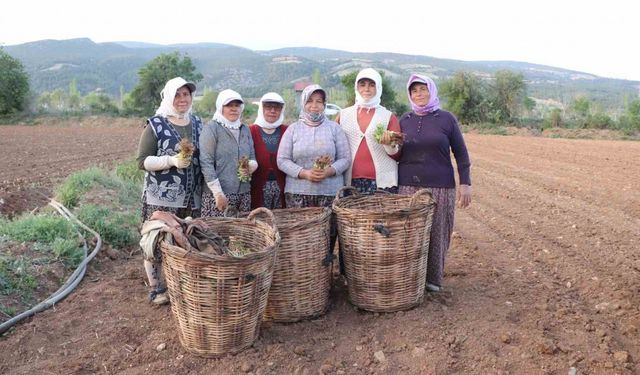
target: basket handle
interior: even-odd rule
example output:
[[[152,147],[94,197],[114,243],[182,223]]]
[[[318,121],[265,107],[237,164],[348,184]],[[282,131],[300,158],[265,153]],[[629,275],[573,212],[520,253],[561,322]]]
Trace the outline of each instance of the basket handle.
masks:
[[[259,207],[250,212],[247,217],[248,220],[254,220],[255,222],[255,217],[259,215],[266,216],[272,222],[270,223],[272,227],[276,228],[276,220],[274,215],[271,210],[268,209],[264,207]]]
[[[432,194],[429,189],[428,189],[422,188],[424,189],[420,189],[414,193],[411,199],[410,203],[410,207],[414,207],[417,203],[420,196],[427,195],[432,203],[433,202],[434,202]]]
[[[341,193],[343,193],[347,191],[353,191],[351,192],[355,195],[360,195],[360,194],[356,188],[352,186],[342,186],[337,192],[335,198],[336,201],[340,199],[341,195]]]

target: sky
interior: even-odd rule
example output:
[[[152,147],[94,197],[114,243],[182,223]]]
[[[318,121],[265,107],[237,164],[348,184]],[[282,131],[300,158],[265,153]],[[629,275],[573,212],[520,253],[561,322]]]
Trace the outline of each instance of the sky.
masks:
[[[604,77],[640,80],[640,52],[637,45],[640,32],[640,2],[632,0],[582,1],[569,0],[505,1],[442,0],[437,2],[427,0],[357,1],[344,0],[222,1],[111,0],[98,2],[61,0],[55,1],[18,0],[5,3],[0,20],[0,45],[12,45],[44,39],[64,39],[87,37],[95,42],[136,41],[162,44],[207,42],[224,43],[257,50],[307,46],[358,52],[393,52],[469,61],[486,60],[504,60],[528,62],[589,73]]]

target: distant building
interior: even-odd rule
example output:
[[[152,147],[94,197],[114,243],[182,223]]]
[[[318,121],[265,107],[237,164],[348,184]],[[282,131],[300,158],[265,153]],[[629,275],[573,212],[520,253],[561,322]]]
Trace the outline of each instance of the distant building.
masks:
[[[301,102],[301,94],[304,89],[313,83],[306,81],[299,81],[301,82],[297,82],[294,84],[295,98],[295,106],[299,111],[302,107]]]

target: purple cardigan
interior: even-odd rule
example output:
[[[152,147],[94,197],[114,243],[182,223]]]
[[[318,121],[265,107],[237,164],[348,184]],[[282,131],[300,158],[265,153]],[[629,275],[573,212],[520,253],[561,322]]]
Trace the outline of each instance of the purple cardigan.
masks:
[[[442,110],[437,110],[422,116],[409,112],[401,117],[400,124],[402,131],[405,135],[405,139],[402,149],[402,155],[399,161],[398,170],[398,185],[443,188],[455,188],[454,172],[450,156],[451,149],[456,159],[460,183],[470,185],[470,161],[466,146],[456,118],[449,112]]]

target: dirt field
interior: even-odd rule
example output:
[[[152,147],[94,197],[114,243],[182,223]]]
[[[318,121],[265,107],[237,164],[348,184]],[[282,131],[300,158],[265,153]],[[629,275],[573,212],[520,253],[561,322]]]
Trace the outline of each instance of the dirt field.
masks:
[[[54,308],[20,325],[0,341],[0,373],[20,374],[71,373],[180,374],[185,373],[326,374],[568,374],[575,368],[578,374],[637,374],[640,357],[640,243],[640,142],[573,140],[527,137],[465,135],[472,158],[473,207],[457,211],[456,230],[446,269],[445,292],[427,295],[421,307],[389,315],[358,311],[349,304],[343,284],[335,282],[330,311],[323,318],[299,323],[264,325],[255,346],[238,355],[215,360],[202,359],[186,353],[180,346],[169,307],[152,307],[147,302],[140,254],[126,251],[115,261],[100,255],[78,290]],[[103,162],[131,155],[141,129],[133,127],[101,129],[89,127],[67,129],[0,127],[0,142],[5,155],[22,154],[0,171],[5,207],[25,206],[8,200],[7,191],[31,181],[42,182],[99,161]],[[380,351],[385,355],[380,362],[373,354]],[[59,173],[56,159],[64,163]],[[156,350],[160,344],[166,344],[165,350]]]
[[[117,160],[122,160],[134,157],[143,123],[143,119],[113,119],[101,117],[88,117],[76,120],[43,119],[39,121],[42,125],[13,126],[0,126],[0,149],[3,153],[2,168],[0,168],[0,214],[8,216],[46,204],[53,188],[65,177],[73,172],[94,165],[108,165]]]

